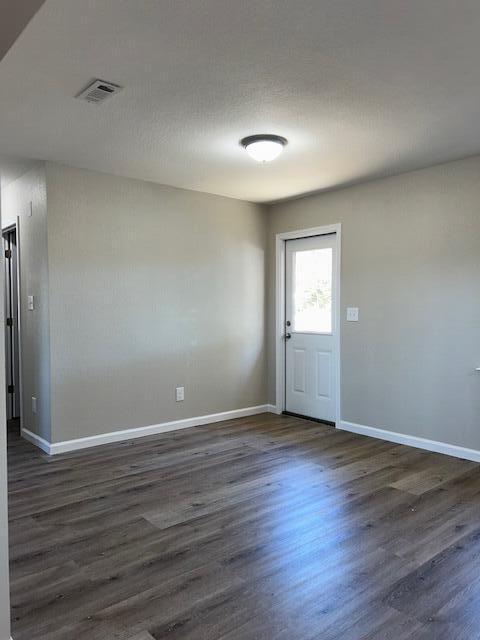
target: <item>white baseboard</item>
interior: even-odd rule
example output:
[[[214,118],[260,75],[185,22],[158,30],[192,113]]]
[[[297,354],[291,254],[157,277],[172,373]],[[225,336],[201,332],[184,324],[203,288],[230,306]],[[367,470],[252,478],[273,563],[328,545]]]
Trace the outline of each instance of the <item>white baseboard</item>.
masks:
[[[152,435],[228,420],[270,412],[270,405],[266,404],[213,414],[184,419],[148,426],[126,429],[65,441],[50,443],[25,428],[21,432],[23,437],[50,455],[54,455],[106,444]]]
[[[41,437],[25,428],[21,427],[21,433],[22,437],[28,441],[41,449],[46,453],[50,454],[51,444],[47,441]]]
[[[275,405],[271,404],[268,404],[267,407],[267,411],[274,414],[279,415],[282,413],[282,410]]]
[[[367,426],[345,421],[340,421],[336,428],[347,431],[396,443],[464,459],[470,460],[476,462],[480,462],[480,451],[460,446],[432,440],[424,438]]]
[[[127,429],[76,439],[54,443],[50,443],[41,437],[23,427],[21,433],[24,438],[48,454],[52,455],[64,453],[115,442],[173,431],[222,421],[265,413],[279,414],[279,410],[276,405],[266,404],[246,408],[201,416],[142,427]],[[472,449],[442,442],[368,426],[341,420],[336,428],[354,433],[447,455],[473,461],[480,462],[480,450]]]

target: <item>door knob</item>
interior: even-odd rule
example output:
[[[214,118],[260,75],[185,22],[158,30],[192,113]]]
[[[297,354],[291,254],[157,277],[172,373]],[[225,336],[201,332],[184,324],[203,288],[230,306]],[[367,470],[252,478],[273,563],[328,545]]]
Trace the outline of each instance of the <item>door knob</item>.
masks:
[[[291,339],[291,333],[286,333],[285,335],[285,339],[287,340]]]

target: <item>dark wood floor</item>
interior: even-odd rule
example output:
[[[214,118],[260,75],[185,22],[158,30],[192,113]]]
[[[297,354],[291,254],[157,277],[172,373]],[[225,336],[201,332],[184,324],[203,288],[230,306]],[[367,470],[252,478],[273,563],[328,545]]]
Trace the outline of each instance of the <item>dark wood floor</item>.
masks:
[[[476,464],[354,435],[292,417],[261,415],[98,448],[50,458],[13,434],[9,444],[13,639],[18,640],[161,640],[220,640],[402,640],[406,639],[469,640],[480,638],[480,467]]]

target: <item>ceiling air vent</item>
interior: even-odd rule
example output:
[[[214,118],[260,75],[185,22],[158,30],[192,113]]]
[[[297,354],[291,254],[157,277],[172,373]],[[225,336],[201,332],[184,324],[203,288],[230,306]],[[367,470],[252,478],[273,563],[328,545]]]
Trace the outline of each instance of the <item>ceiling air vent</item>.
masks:
[[[88,87],[81,92],[77,97],[91,103],[100,103],[109,97],[119,92],[123,88],[120,86],[112,83],[97,79],[91,83]]]

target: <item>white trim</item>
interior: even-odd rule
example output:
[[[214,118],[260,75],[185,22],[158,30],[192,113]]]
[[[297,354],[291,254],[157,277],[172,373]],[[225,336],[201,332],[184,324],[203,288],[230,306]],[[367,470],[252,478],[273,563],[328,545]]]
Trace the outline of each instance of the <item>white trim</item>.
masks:
[[[21,281],[21,262],[20,223],[20,215],[16,215],[16,225],[17,265],[17,307],[18,325],[17,329],[18,333],[18,353],[19,375],[19,395],[20,417],[20,427],[22,430],[24,423],[24,394],[23,373],[22,328],[22,321],[21,304],[22,300]]]
[[[480,462],[480,451],[460,446],[410,435],[400,433],[378,428],[366,426],[346,421],[341,421],[337,426],[339,429],[362,435],[422,449],[433,452],[469,460],[476,462]]]
[[[266,404],[213,414],[184,419],[148,426],[126,429],[65,441],[50,443],[26,429],[22,429],[22,436],[33,444],[37,446],[50,455],[54,455],[106,444],[152,435],[228,420],[270,412],[270,405]]]
[[[21,426],[21,433],[22,437],[28,441],[41,449],[45,452],[49,454],[51,449],[51,444],[46,440],[36,434],[25,428]]]
[[[17,325],[18,347],[18,378],[19,382],[18,397],[20,412],[20,427],[22,427],[23,415],[23,388],[22,365],[22,343],[21,320],[21,296],[20,249],[20,230],[19,226],[20,222],[20,217],[17,215],[14,223],[11,224],[7,227],[2,229],[2,239],[4,239],[6,234],[13,232],[15,232],[16,240],[16,265],[17,299]],[[4,299],[4,306],[6,304]]]
[[[275,413],[280,414],[285,410],[285,350],[284,345],[285,311],[285,241],[290,240],[335,233],[337,237],[336,262],[335,320],[336,373],[336,424],[340,424],[341,418],[341,360],[340,347],[341,315],[340,292],[341,270],[341,223],[330,225],[310,228],[276,234],[276,274],[275,287],[276,299],[275,308],[276,372],[276,408]]]
[[[280,415],[282,412],[278,410],[277,406],[272,404],[268,404],[267,407],[267,412],[275,414]]]

